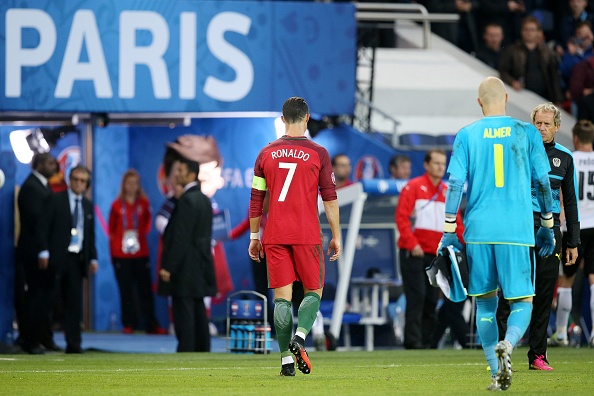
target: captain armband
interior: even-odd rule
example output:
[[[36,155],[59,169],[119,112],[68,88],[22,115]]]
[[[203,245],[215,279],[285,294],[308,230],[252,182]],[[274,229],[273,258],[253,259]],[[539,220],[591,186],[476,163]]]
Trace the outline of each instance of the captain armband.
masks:
[[[266,191],[267,189],[266,179],[263,178],[258,176],[254,176],[253,179],[252,184],[252,188],[256,190],[262,191]]]

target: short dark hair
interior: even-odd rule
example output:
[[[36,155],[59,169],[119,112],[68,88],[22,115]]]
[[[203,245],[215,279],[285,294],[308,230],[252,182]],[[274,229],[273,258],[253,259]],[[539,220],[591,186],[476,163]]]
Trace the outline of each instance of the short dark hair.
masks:
[[[579,22],[575,27],[574,32],[575,32],[584,26],[587,26],[591,29],[589,30],[593,30],[592,24],[590,21],[586,20]]]
[[[181,157],[181,158],[177,160],[181,163],[186,164],[189,173],[196,173],[196,179],[199,173],[199,163],[196,161],[191,160],[184,157]]]
[[[431,149],[427,151],[424,158],[424,163],[428,163],[431,161],[433,153],[434,154],[440,154],[446,156],[446,154],[445,150],[441,149]]]
[[[580,143],[583,144],[593,143],[594,139],[594,124],[589,120],[578,120],[572,129],[573,135],[577,137]]]
[[[88,177],[87,184],[86,188],[88,189],[91,185],[92,181],[92,175],[91,171],[85,166],[80,164],[71,169],[69,175],[67,177],[72,178],[73,171],[74,172],[81,172],[85,173]]]
[[[541,31],[542,30],[542,26],[539,20],[535,17],[531,15],[528,15],[521,20],[521,26],[522,30],[524,28],[526,24],[532,23],[536,25],[537,29],[537,30]]]
[[[282,109],[282,113],[285,121],[289,124],[294,124],[303,121],[309,112],[308,106],[306,102],[303,98],[299,97],[291,97],[285,101]]]
[[[336,163],[337,158],[341,157],[345,157],[349,158],[346,154],[342,153],[341,153],[334,155],[331,159],[331,164],[333,167],[337,164]]]
[[[31,168],[35,170],[42,164],[46,162],[51,159],[51,160],[55,161],[55,158],[49,153],[38,153],[33,156],[31,164]]]
[[[486,24],[483,29],[483,35],[487,30],[488,28],[492,27],[499,28],[503,30],[503,29],[502,25],[496,22],[491,21]]]
[[[409,159],[411,158],[406,155],[402,154],[396,154],[390,159],[389,164],[390,167],[398,167],[399,164],[408,162],[409,163],[413,162]]]

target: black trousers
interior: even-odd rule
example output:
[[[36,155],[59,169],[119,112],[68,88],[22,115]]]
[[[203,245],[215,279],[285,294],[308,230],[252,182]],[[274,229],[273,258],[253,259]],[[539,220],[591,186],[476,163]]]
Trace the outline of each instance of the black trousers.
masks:
[[[66,261],[58,272],[57,279],[57,292],[61,293],[64,309],[64,325],[65,337],[68,349],[80,349],[81,345],[81,330],[83,314],[83,264],[80,254],[68,253]]]
[[[27,337],[27,327],[28,323],[27,318],[27,290],[25,274],[25,267],[23,262],[17,259],[15,262],[14,289],[14,301],[15,317],[19,333],[19,344],[24,344]]]
[[[147,332],[158,326],[154,311],[154,300],[151,285],[151,268],[148,256],[142,258],[113,258],[113,262],[116,278],[119,286],[121,307],[121,318],[123,326],[134,328],[138,327],[139,319],[139,315]],[[136,306],[140,312],[138,316]]]
[[[400,253],[401,272],[403,284],[403,288],[406,298],[405,326],[404,335],[404,344],[405,348],[422,348],[429,347],[432,343],[432,336],[436,321],[436,315],[435,311],[438,298],[438,289],[431,286],[424,269],[429,265],[435,256],[427,254],[422,258],[413,257],[408,250],[402,249]]]
[[[431,347],[436,349],[446,329],[450,327],[452,337],[463,347],[461,348],[466,348],[468,343],[468,337],[469,327],[462,314],[466,301],[456,303],[451,301],[444,297],[444,301],[437,314],[437,321],[434,329]]]
[[[203,298],[172,296],[172,307],[175,332],[178,343],[177,352],[210,352],[211,343],[208,320],[204,303]]]
[[[50,268],[43,270],[39,269],[37,259],[23,262],[26,287],[26,292],[22,295],[25,309],[24,318],[24,327],[25,333],[18,336],[23,338],[21,345],[26,350],[36,348],[43,344],[53,343],[53,334],[51,329],[52,321],[52,314],[56,281],[56,273],[55,268]]]
[[[553,254],[545,258],[541,258],[538,254],[538,246],[534,252],[536,260],[535,263],[535,295],[533,298],[533,307],[531,319],[529,327],[529,344],[530,348],[527,355],[530,364],[539,356],[543,356],[546,362],[547,341],[548,335],[547,331],[555,288],[558,279],[562,236],[559,227],[555,225],[554,229],[556,244]],[[497,313],[497,318],[499,329],[499,340],[503,339],[507,328],[507,321],[510,311],[510,305],[508,301],[500,298]]]

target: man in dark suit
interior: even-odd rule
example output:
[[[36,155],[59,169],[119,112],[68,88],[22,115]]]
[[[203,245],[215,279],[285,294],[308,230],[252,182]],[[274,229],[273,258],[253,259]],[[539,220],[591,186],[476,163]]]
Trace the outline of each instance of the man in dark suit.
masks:
[[[64,304],[65,323],[66,353],[82,353],[81,344],[81,325],[83,310],[83,278],[95,273],[98,267],[94,233],[94,214],[92,202],[83,196],[90,183],[90,172],[86,167],[78,165],[71,170],[69,178],[69,190],[54,194],[50,200],[40,225],[39,242],[41,249],[39,256],[39,267],[53,275],[54,282],[51,286],[54,293],[61,292]],[[55,297],[47,303],[53,304]]]
[[[176,170],[176,182],[185,188],[172,214],[163,236],[163,245],[158,294],[172,296],[172,306],[175,331],[178,342],[177,352],[209,352],[211,343],[207,316],[203,297],[216,295],[217,290],[215,272],[211,250],[213,212],[209,198],[202,193],[197,179],[199,171],[199,163],[182,157]]]
[[[40,344],[51,350],[59,350],[58,346],[54,343],[51,328],[51,307],[44,307],[44,302],[50,299],[49,291],[45,285],[47,281],[45,271],[39,269],[37,257],[38,249],[35,240],[38,225],[48,199],[52,193],[47,180],[57,172],[57,162],[50,153],[42,153],[34,156],[31,163],[32,171],[22,185],[18,195],[18,207],[20,222],[20,231],[16,250],[15,271],[15,294],[14,299],[16,318],[19,330],[19,337],[18,342],[24,350],[32,354],[40,354],[44,352]]]

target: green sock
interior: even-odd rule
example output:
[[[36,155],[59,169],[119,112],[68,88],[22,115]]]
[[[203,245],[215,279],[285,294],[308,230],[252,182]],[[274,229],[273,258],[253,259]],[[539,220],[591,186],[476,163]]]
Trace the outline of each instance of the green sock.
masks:
[[[298,314],[298,324],[297,331],[301,331],[307,336],[311,330],[312,326],[316,319],[318,311],[320,307],[320,296],[316,293],[312,292],[308,292],[304,297],[299,307]]]
[[[281,354],[286,351],[288,351],[288,345],[292,337],[293,321],[293,317],[291,307],[291,302],[281,298],[274,299],[275,306],[274,311],[274,323],[276,331],[277,340]]]

